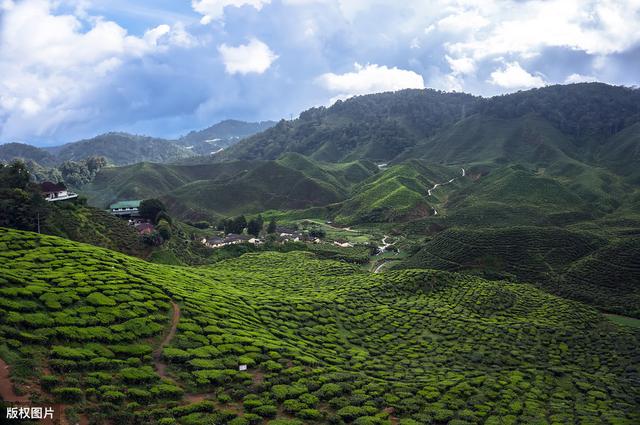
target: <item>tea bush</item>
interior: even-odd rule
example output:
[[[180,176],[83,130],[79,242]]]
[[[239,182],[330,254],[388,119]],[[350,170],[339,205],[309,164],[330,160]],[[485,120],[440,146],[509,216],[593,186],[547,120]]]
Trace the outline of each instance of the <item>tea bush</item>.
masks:
[[[592,308],[545,293],[529,285],[435,271],[403,270],[371,275],[352,263],[319,259],[309,252],[253,253],[205,267],[191,268],[151,264],[106,250],[41,235],[0,229],[0,353],[10,352],[13,365],[25,360],[39,366],[41,387],[55,399],[73,406],[96,423],[256,424],[349,423],[359,424],[568,423],[638,423],[640,419],[639,331],[613,324]],[[173,301],[181,307],[176,333],[165,347],[159,345],[170,326]],[[188,404],[204,398],[216,401]]]

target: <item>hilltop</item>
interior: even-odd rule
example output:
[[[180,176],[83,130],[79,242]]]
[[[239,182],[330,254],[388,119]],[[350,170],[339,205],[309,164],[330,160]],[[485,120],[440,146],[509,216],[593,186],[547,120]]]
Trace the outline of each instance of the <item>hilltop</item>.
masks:
[[[92,157],[104,157],[110,165],[121,166],[144,162],[165,163],[174,162],[202,155],[207,156],[219,150],[230,146],[242,139],[269,128],[275,123],[268,121],[255,123],[233,120],[225,120],[206,129],[198,131],[193,131],[177,140],[131,134],[123,132],[112,132],[58,146],[40,148],[23,143],[9,143],[0,145],[0,162],[8,163],[16,159],[34,163],[38,166],[55,167],[67,161],[77,162]]]
[[[640,333],[612,323],[590,307],[543,293],[532,286],[434,271],[412,270],[368,274],[349,264],[316,259],[307,253],[253,253],[212,267],[188,268],[154,265],[110,251],[37,234],[0,229],[0,258],[3,357],[11,364],[13,381],[28,394],[65,403],[66,416],[101,421],[193,424],[211,422],[232,425],[264,422],[294,424],[310,423],[409,424],[440,422],[452,423],[637,422],[639,407],[637,356]]]
[[[422,157],[432,163],[458,164],[515,162],[544,167],[557,167],[574,162],[611,166],[613,173],[621,173],[621,167],[628,169],[637,157],[637,135],[640,118],[640,90],[597,83],[552,86],[489,98],[482,98],[459,93],[446,93],[433,90],[410,90],[361,96],[338,102],[329,108],[314,108],[303,112],[297,120],[280,122],[275,127],[247,139],[219,155],[219,159],[274,159],[287,152],[296,152],[319,160],[336,162],[363,159],[384,163]]]

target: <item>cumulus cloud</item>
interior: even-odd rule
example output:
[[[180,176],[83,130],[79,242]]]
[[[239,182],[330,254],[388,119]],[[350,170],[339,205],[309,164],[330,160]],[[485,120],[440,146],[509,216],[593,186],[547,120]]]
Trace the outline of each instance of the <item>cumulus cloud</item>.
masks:
[[[206,25],[214,20],[219,19],[224,16],[224,9],[229,6],[237,7],[250,6],[260,11],[265,4],[270,4],[271,0],[192,0],[192,6],[194,10],[202,15],[201,23]]]
[[[271,64],[279,57],[265,43],[257,39],[253,38],[247,44],[234,47],[223,44],[218,48],[227,73],[232,75],[235,74],[246,74],[253,73],[262,74],[271,67]]]
[[[424,81],[421,75],[409,70],[405,70],[395,67],[391,68],[374,64],[369,64],[365,66],[355,63],[355,71],[342,74],[328,73],[321,75],[317,80],[323,87],[332,92],[339,94],[331,100],[344,99],[355,95],[391,91],[395,91],[408,88],[415,88],[420,89],[424,88]]]
[[[451,69],[454,76],[472,74],[476,73],[476,65],[475,61],[471,58],[463,57],[455,59],[447,55],[445,57]]]
[[[130,36],[118,23],[94,17],[91,21],[82,21],[74,15],[55,14],[54,2],[46,0],[26,0],[18,3],[4,2],[0,26],[0,122],[3,137],[21,137],[25,131],[35,135],[43,135],[69,122],[80,121],[95,113],[88,98],[94,89],[104,81],[125,62],[146,56],[169,44],[174,36],[171,26],[161,25],[146,32],[143,37]]]
[[[493,71],[491,75],[490,83],[508,89],[524,89],[544,86],[546,83],[542,77],[538,75],[532,75],[520,66],[519,62],[513,62],[511,63],[507,63],[503,68]]]
[[[565,83],[571,84],[574,83],[591,82],[595,82],[599,80],[596,77],[584,75],[576,73],[574,73],[570,75],[565,79]]]

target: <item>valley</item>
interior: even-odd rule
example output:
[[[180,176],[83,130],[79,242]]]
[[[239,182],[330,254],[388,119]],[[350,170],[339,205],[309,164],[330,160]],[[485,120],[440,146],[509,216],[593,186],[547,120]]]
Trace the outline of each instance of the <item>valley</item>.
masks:
[[[306,111],[290,121],[255,123],[227,122],[171,141],[112,133],[46,153],[15,144],[0,146],[1,160],[29,157],[33,163],[12,162],[0,169],[0,357],[7,366],[0,378],[3,397],[64,404],[67,419],[92,423],[185,425],[418,424],[634,424],[640,421],[640,327],[640,189],[637,170],[640,123],[640,93],[637,89],[586,83],[547,87],[488,98],[429,90],[409,90],[356,97]],[[36,183],[70,171],[58,163],[62,156],[80,166],[68,185],[80,198],[48,203]],[[118,201],[138,205],[139,214],[119,219],[108,207]],[[82,154],[102,145],[114,150],[102,162]]]

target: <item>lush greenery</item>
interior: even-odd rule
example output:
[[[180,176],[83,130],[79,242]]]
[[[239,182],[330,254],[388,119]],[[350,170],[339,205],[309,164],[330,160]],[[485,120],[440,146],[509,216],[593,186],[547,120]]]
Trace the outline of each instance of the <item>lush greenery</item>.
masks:
[[[192,165],[167,165],[143,163],[121,168],[104,168],[96,177],[92,183],[82,188],[81,192],[87,196],[91,204],[102,207],[117,199],[141,199],[159,197],[168,207],[172,215],[194,221],[205,219],[212,221],[225,217],[258,212],[270,209],[296,209],[335,203],[346,197],[350,187],[367,178],[378,170],[373,164],[360,162],[345,164],[327,164],[308,160],[298,156],[288,156],[278,161],[238,161],[223,163],[207,163]]]
[[[0,230],[1,324],[4,357],[35,372],[35,377],[14,375],[14,380],[25,392],[41,386],[40,398],[55,398],[96,422],[201,424],[296,423],[413,424],[594,423],[631,424],[640,421],[638,352],[640,333],[632,327],[618,326],[592,308],[548,294],[526,284],[496,282],[443,272],[414,270],[369,274],[350,264],[316,259],[306,252],[250,254],[206,268],[186,268],[154,265],[109,251],[56,238],[9,230]],[[171,302],[180,306],[176,333],[158,355],[158,340],[170,326]]]

